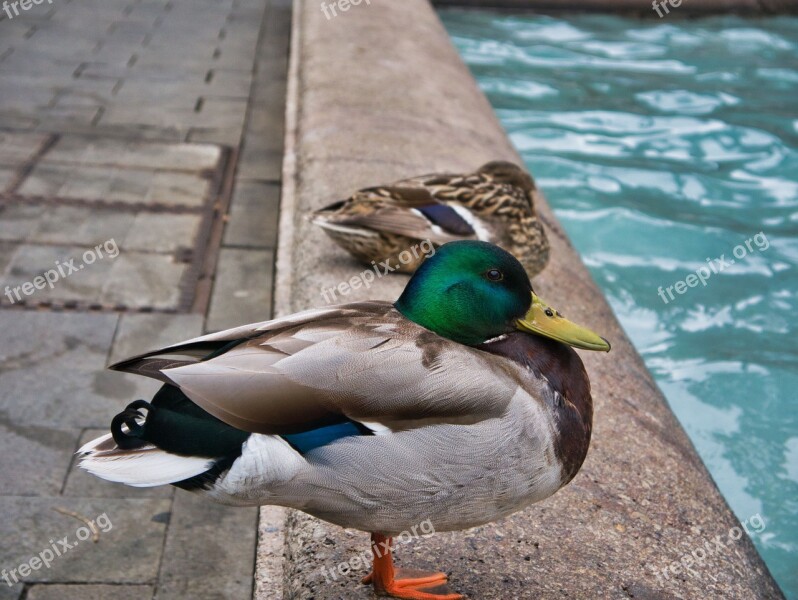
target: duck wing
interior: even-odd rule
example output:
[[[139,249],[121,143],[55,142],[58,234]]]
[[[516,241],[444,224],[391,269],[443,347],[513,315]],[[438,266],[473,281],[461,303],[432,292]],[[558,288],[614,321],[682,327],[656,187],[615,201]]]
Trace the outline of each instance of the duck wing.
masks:
[[[404,318],[389,302],[365,302],[309,311],[279,319],[212,334],[142,355],[112,366],[117,370],[146,375],[177,386],[191,401],[227,424],[252,433],[291,434],[345,418],[361,423],[376,432],[405,430],[432,423],[473,423],[502,415],[520,385],[510,364],[482,351],[457,344],[436,335]]]
[[[334,204],[316,213],[317,223],[323,226],[330,224],[337,226],[369,229],[375,231],[401,235],[416,239],[427,240],[437,244],[464,239],[475,239],[476,235],[470,214],[438,201],[424,187],[416,185],[391,185],[364,189],[357,192],[347,201]]]

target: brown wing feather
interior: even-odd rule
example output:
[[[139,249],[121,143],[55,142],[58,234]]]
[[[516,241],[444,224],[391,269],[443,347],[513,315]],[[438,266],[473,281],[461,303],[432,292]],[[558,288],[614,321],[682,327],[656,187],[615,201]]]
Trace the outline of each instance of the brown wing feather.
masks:
[[[261,433],[286,433],[306,429],[308,424],[344,416],[357,420],[380,423],[392,429],[409,428],[420,423],[441,422],[472,423],[500,415],[520,386],[510,367],[495,364],[486,353],[450,342],[427,331],[402,317],[389,303],[373,302],[338,307],[286,326],[285,320],[252,327],[253,336],[210,358],[163,369],[160,373],[203,409],[238,429]],[[124,370],[135,370],[136,361],[126,361]],[[168,355],[180,345],[165,349]]]
[[[396,185],[371,188],[358,191],[350,200],[345,209],[340,211],[333,220],[337,225],[362,227],[376,231],[400,235],[419,240],[429,240],[434,243],[441,244],[456,240],[473,238],[473,236],[456,235],[444,231],[439,227],[435,227],[424,215],[412,210],[419,207],[440,204],[425,187]]]

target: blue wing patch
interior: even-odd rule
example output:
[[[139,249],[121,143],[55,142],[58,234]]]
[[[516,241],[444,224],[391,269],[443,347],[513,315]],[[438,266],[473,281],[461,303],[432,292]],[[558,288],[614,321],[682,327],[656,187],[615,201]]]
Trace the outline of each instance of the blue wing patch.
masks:
[[[348,420],[342,422],[324,426],[311,430],[294,434],[285,434],[281,436],[284,439],[296,450],[301,454],[305,454],[316,448],[327,445],[337,440],[352,436],[373,435],[372,431],[363,425],[354,421]]]
[[[429,221],[438,226],[445,231],[452,234],[466,236],[473,235],[475,232],[471,226],[455,209],[448,205],[442,204],[433,204],[419,207],[416,207]]]

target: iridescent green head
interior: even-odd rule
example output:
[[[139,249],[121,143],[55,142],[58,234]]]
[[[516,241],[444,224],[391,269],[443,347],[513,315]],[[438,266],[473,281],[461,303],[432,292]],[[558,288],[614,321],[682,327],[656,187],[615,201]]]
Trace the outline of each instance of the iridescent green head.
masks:
[[[446,338],[468,345],[475,345],[515,329],[515,321],[525,316],[530,304],[531,283],[521,264],[510,254],[497,246],[482,241],[459,241],[443,245],[417,269],[395,306],[405,317]]]
[[[517,330],[543,335],[580,348],[595,350],[609,350],[608,342],[591,331],[568,322],[534,295],[529,278],[518,260],[506,251],[490,243],[478,241],[459,241],[443,245],[418,268],[395,305],[405,317],[445,338],[467,345],[477,345],[496,337]]]

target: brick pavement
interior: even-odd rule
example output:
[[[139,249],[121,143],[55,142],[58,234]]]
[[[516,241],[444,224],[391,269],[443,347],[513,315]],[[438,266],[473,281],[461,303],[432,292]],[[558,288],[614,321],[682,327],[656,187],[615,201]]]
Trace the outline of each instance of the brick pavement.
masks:
[[[0,599],[246,598],[251,597],[258,511],[219,507],[172,488],[138,489],[108,484],[75,469],[72,453],[85,441],[107,429],[110,420],[128,401],[153,394],[156,384],[105,370],[107,363],[147,349],[239,323],[271,317],[273,261],[277,234],[290,2],[275,0],[55,0],[35,5],[10,19],[0,11],[0,366],[0,569],[12,570],[66,535],[74,540],[82,522],[58,509],[93,519],[105,513],[114,526],[95,542],[87,540],[10,586],[0,579]],[[75,270],[40,290],[33,285],[37,277],[75,258]],[[106,252],[89,262],[99,245]]]

